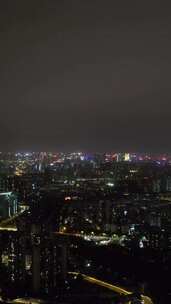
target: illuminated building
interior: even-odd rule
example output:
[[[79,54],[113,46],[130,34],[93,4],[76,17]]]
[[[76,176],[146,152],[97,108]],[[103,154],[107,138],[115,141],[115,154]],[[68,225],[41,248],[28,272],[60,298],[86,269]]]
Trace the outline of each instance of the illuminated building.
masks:
[[[166,184],[166,191],[167,191],[171,192],[171,178],[170,175],[167,179]]]
[[[129,153],[125,153],[124,156],[124,161],[130,161],[130,154]]]
[[[11,192],[1,192],[0,195],[0,219],[4,219],[10,217],[14,215],[18,212],[18,203],[17,198],[15,194]]]

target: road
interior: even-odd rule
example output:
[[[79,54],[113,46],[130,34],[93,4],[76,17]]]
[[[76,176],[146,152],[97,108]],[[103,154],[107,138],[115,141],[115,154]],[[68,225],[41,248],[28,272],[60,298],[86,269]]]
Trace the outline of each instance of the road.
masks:
[[[111,284],[108,283],[103,281],[90,276],[85,275],[80,273],[74,272],[69,272],[69,274],[77,275],[81,275],[84,280],[90,282],[90,283],[98,285],[106,288],[115,292],[116,293],[120,293],[118,294],[123,295],[127,296],[132,294],[132,292],[118,286]],[[152,300],[148,297],[144,295],[141,295],[142,301],[143,301],[142,304],[153,304]],[[131,302],[128,302],[128,304],[131,304]]]
[[[78,233],[74,233],[60,232],[55,232],[55,234],[61,236],[76,237],[81,238],[88,241],[93,241],[97,242],[104,241],[110,241],[112,240],[111,237],[100,235],[83,234]]]
[[[11,304],[42,304],[47,303],[47,302],[40,299],[28,298],[16,298],[18,299],[11,300],[7,300],[5,303]],[[4,302],[3,300],[2,302],[3,304]]]
[[[106,282],[95,278],[90,276],[85,275],[81,273],[75,272],[70,272],[67,274],[77,275],[75,276],[81,275],[83,279],[84,280],[92,284],[93,284],[104,287],[118,294],[128,296],[132,294],[132,292],[127,290],[123,288]],[[7,303],[12,304],[18,303],[19,304],[38,304],[45,303],[45,302],[39,299],[28,298],[26,299],[19,298],[11,301],[7,301]],[[141,295],[142,303],[143,304],[153,304],[152,300],[148,297],[144,295]],[[131,304],[131,301],[130,301],[126,304]],[[1,298],[0,300],[2,300]]]
[[[17,213],[13,216],[6,219],[0,222],[0,230],[15,231],[17,231],[17,226],[16,228],[15,220],[22,215],[25,211],[26,210],[23,210]]]

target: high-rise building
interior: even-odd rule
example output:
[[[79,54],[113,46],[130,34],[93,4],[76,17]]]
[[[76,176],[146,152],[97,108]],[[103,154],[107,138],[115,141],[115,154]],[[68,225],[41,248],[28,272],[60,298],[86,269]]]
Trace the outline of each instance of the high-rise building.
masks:
[[[0,195],[0,220],[5,219],[12,216],[18,212],[18,202],[17,197],[14,193],[10,192],[1,192]]]

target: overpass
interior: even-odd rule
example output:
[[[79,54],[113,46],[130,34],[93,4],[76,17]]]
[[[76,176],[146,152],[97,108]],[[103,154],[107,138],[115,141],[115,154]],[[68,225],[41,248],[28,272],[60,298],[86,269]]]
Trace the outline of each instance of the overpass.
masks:
[[[133,293],[132,292],[127,290],[123,288],[106,282],[95,278],[81,273],[75,272],[69,272],[67,273],[73,275],[78,276],[82,275],[81,276],[83,280],[95,285],[103,287],[114,292],[120,294],[118,295],[129,296],[133,295]],[[143,295],[141,295],[141,303],[144,304],[153,304],[152,300],[147,296]],[[128,302],[127,304],[131,304],[133,302],[129,301]]]
[[[16,231],[18,230],[16,224],[16,220],[22,215],[23,215],[26,210],[23,210],[17,213],[13,216],[6,219],[0,222],[0,231],[4,230],[11,231]]]

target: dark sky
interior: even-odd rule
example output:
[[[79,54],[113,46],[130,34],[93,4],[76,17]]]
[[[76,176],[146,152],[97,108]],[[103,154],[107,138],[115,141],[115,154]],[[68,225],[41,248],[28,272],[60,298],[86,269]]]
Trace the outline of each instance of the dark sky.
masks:
[[[41,0],[27,1],[3,0],[0,5],[0,150],[73,150],[104,151],[116,150],[147,151],[158,152],[162,151],[171,152],[171,10],[165,1],[97,0],[49,0],[45,1]]]

